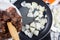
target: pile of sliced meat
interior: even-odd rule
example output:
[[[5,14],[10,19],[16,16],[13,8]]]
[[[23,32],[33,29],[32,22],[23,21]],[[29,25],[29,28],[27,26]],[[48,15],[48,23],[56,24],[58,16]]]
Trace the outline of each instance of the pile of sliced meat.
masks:
[[[18,32],[21,31],[22,24],[21,21],[21,16],[19,15],[18,14],[15,8],[13,7],[9,7],[8,9],[4,10],[0,10],[0,40],[2,38],[7,39],[5,38],[10,38],[11,36],[8,29],[7,24],[7,22],[12,22],[13,26],[14,25]]]

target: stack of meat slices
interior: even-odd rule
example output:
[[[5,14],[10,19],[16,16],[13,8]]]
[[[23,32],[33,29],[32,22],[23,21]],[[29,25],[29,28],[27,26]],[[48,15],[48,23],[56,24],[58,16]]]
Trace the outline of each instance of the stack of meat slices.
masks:
[[[21,16],[19,15],[18,14],[15,8],[13,7],[9,7],[8,9],[4,10],[0,10],[0,39],[4,38],[4,39],[12,37],[11,36],[8,29],[7,24],[7,22],[11,22],[15,27],[17,30],[17,32],[20,32],[22,28]]]

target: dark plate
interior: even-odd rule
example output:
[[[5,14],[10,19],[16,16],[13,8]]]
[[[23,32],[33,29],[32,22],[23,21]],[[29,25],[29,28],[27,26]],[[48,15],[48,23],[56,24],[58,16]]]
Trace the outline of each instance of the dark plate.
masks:
[[[21,40],[37,40],[41,39],[39,40],[43,39],[46,35],[47,36],[48,33],[51,27],[52,23],[52,15],[50,10],[48,6],[47,7],[47,3],[46,5],[42,0],[19,0],[14,3],[14,4],[21,12],[23,21],[23,25],[26,24],[27,24],[31,21],[29,20],[33,21],[34,20],[30,20],[33,18],[29,19],[31,18],[26,18],[26,14],[23,14],[27,12],[27,11],[22,10],[24,11],[20,10],[22,8],[21,3],[21,2],[25,1],[30,3],[35,2],[36,2],[40,5],[45,7],[47,9],[44,13],[45,16],[45,13],[48,17],[47,18],[48,20],[47,24],[46,24],[44,29],[40,31],[40,32],[37,38],[35,35],[31,38],[30,38],[27,36],[22,32],[20,32],[20,35],[19,33]],[[27,21],[27,19],[28,19],[28,20]]]

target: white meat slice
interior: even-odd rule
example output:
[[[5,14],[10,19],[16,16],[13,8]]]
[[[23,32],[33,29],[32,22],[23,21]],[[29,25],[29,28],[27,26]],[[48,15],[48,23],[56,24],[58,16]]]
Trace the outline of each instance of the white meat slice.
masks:
[[[38,30],[42,30],[40,28],[43,26],[39,25],[41,24],[37,22],[36,25],[36,27],[34,27]]]
[[[32,38],[33,37],[33,33],[29,32],[28,35],[29,38]]]
[[[38,36],[39,35],[39,31],[37,30],[35,30],[34,33],[35,36]]]
[[[30,25],[30,26],[35,28],[36,26],[35,22],[32,22]]]
[[[29,13],[32,13],[34,10],[34,8],[30,8],[29,11]]]
[[[34,19],[36,20],[40,20],[38,16],[37,18]]]
[[[28,12],[27,17],[33,17],[33,13],[29,13]]]
[[[39,20],[40,24],[45,25],[43,24],[47,23],[47,19],[41,19]]]
[[[45,11],[45,7],[43,7],[39,5],[39,10],[43,12]]]
[[[39,12],[37,11],[34,12],[34,17],[38,16],[39,14]]]
[[[23,27],[22,25],[22,31],[24,32],[26,30],[24,25]]]
[[[29,35],[27,34],[31,31],[28,30],[26,30],[24,31],[25,35]]]
[[[26,29],[30,29],[28,28],[30,27],[27,23],[25,27]]]
[[[36,2],[32,2],[32,6],[33,8],[37,8],[38,4]]]
[[[35,28],[31,27],[30,26],[30,31],[33,33],[35,30]]]
[[[21,3],[21,6],[26,7],[25,4],[27,3],[25,1]]]
[[[24,5],[28,8],[31,8],[31,3],[27,3]]]

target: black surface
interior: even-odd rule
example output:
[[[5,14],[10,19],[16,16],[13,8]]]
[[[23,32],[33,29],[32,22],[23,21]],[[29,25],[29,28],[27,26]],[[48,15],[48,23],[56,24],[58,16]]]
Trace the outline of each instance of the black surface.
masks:
[[[50,33],[50,32],[46,35],[48,36],[46,36],[41,40],[51,40]],[[19,35],[20,35],[21,40],[26,40],[29,38],[27,37],[28,38],[23,38],[27,36],[22,34],[25,34],[21,32]],[[28,39],[30,40],[36,40],[38,39]]]
[[[20,6],[21,2],[25,1],[31,3],[32,2],[36,2],[42,6],[46,6],[44,7],[48,10],[44,12],[46,13],[48,17],[48,21],[44,30],[40,32],[38,37],[34,36],[31,38],[30,38],[27,36],[22,32],[20,34],[21,40],[36,40],[43,39],[45,35],[46,37],[47,35],[47,34],[49,31],[51,27],[52,21],[52,16],[51,12],[49,8],[43,1],[39,0],[19,0],[13,4],[19,9],[21,8],[21,4]],[[22,15],[22,17],[23,17],[23,16]]]
[[[42,39],[43,40],[51,40],[50,34],[50,32],[47,36]]]

